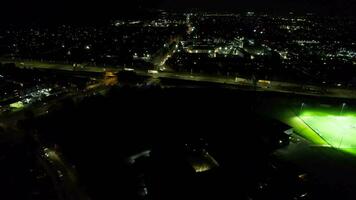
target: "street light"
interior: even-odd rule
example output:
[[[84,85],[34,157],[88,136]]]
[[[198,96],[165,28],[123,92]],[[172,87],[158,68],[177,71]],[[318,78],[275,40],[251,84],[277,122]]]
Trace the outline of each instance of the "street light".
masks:
[[[300,116],[305,105],[304,101],[301,105],[299,114]]]
[[[341,136],[340,142],[338,148],[340,148],[343,142],[345,134],[345,132],[343,132]],[[343,112],[346,105],[346,103],[343,103],[342,106],[340,113],[341,116]]]
[[[340,116],[342,114],[346,105],[346,103],[343,103],[342,106],[340,113]]]

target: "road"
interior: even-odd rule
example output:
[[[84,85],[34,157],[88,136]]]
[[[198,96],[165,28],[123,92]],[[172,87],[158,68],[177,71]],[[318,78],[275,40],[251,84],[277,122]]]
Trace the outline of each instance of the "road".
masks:
[[[90,199],[86,193],[82,188],[80,184],[75,170],[70,164],[65,161],[59,152],[52,148],[46,148],[39,140],[35,139],[40,147],[40,151],[38,153],[38,159],[40,163],[44,168],[52,180],[59,199],[68,200],[86,200]],[[35,117],[43,115],[51,111],[52,106],[55,105],[63,99],[71,97],[75,99],[79,99],[92,94],[102,92],[103,90],[107,90],[107,80],[103,80],[93,86],[80,92],[71,91],[59,96],[58,98],[47,101],[44,103],[37,103],[31,106],[31,110]],[[6,129],[17,130],[18,121],[26,119],[25,113],[20,111],[18,112],[12,112],[11,115],[0,115],[1,127]],[[31,135],[35,138],[38,138],[34,135]],[[67,69],[62,67],[61,69]],[[112,80],[109,80],[110,84]]]
[[[160,49],[153,57],[152,61],[151,61],[157,71],[172,71],[166,64],[167,60],[173,55],[178,48],[178,45],[182,38],[181,36],[177,36],[165,45],[167,45],[167,46]]]
[[[238,77],[214,76],[199,74],[194,74],[177,72],[167,71],[163,71],[156,73],[151,73],[147,71],[138,69],[131,67],[139,76],[146,76],[154,78],[163,78],[179,80],[183,80],[197,82],[203,82],[219,84],[227,86],[234,86],[243,88],[247,90],[255,90],[259,92],[277,92],[284,93],[305,95],[323,97],[332,97],[352,99],[356,99],[356,91],[354,90],[342,88],[320,88],[319,86],[309,85],[302,85],[293,83],[273,81],[267,86],[261,86],[257,84],[256,87],[251,80]],[[32,61],[6,60],[0,59],[0,62],[5,63],[15,63],[17,67],[24,68],[50,69],[55,70],[60,70],[76,72],[81,72],[102,73],[110,71],[111,72],[117,73],[123,70],[123,67],[100,67],[96,66],[74,67],[68,64],[61,64]]]
[[[49,174],[54,183],[58,193],[58,196],[62,199],[84,200],[88,200],[89,198],[82,190],[79,185],[78,179],[74,169],[67,163],[65,162],[60,153],[59,154],[56,150],[42,147],[42,152],[40,152],[40,159],[39,157],[41,163],[45,168]]]

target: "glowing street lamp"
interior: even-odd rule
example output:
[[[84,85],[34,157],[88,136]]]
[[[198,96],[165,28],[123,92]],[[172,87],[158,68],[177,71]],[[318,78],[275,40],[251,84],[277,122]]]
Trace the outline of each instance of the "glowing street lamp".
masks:
[[[343,103],[342,106],[340,113],[340,116],[342,114],[346,105],[346,103]]]
[[[345,134],[345,133],[344,131],[341,135],[340,143],[339,144],[338,148],[340,148],[343,142]],[[346,103],[343,103],[342,106],[340,113],[341,116],[346,105]]]
[[[299,114],[300,116],[302,112],[305,105],[304,101],[301,105]]]

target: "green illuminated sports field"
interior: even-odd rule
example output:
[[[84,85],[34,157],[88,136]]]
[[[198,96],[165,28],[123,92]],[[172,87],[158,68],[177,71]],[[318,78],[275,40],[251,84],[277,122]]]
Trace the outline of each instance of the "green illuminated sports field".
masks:
[[[293,127],[295,131],[309,140],[315,144],[320,145],[328,145],[339,149],[356,155],[356,114],[343,114],[335,112],[322,111],[322,110],[317,111],[313,110],[307,110],[303,112],[298,116],[294,116],[289,120],[289,124]]]

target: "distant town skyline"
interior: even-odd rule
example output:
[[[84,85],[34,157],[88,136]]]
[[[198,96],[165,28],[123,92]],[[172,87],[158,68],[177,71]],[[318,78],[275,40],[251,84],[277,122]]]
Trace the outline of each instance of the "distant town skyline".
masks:
[[[176,10],[192,9],[218,11],[232,11],[237,12],[241,11],[252,10],[275,13],[302,12],[315,12],[330,15],[355,15],[354,11],[356,8],[356,0],[301,0],[297,1],[293,0],[209,0],[102,0],[98,1],[78,0],[73,1],[65,0],[55,0],[51,1],[39,0],[26,1],[22,0],[4,0],[2,4],[4,8],[0,15],[1,17],[0,21],[5,21],[14,19],[17,20],[27,19],[33,17],[44,19],[48,17],[58,17],[79,18],[83,17],[98,18],[110,16],[115,16],[123,14],[130,14],[134,15],[137,13],[130,13],[141,8],[158,8]]]

